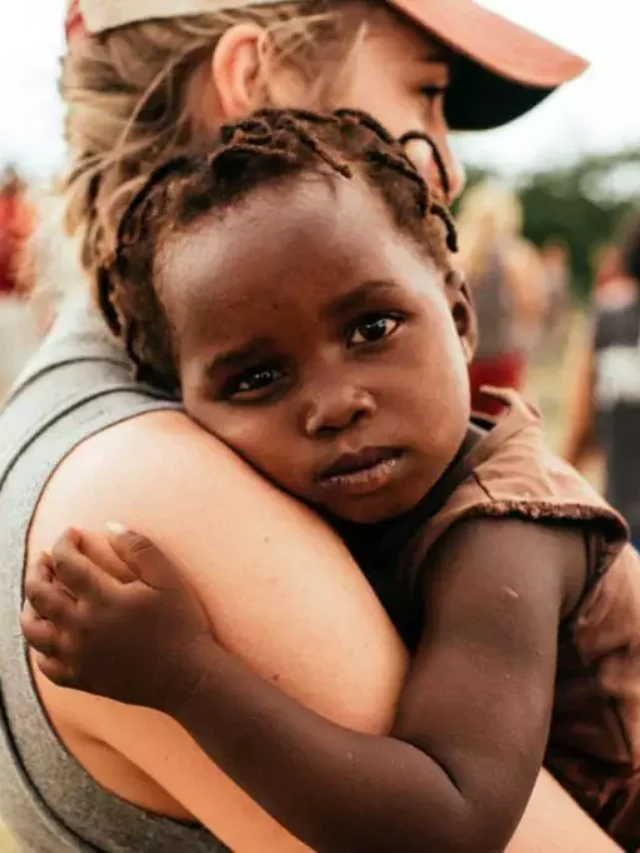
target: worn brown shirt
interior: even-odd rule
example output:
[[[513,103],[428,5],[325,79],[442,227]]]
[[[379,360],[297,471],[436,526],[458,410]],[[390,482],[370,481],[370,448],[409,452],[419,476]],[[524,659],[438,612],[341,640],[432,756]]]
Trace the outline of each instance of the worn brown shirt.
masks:
[[[583,528],[587,564],[586,585],[578,607],[559,625],[559,651],[554,708],[545,764],[564,786],[626,850],[640,849],[640,557],[629,544],[626,523],[575,470],[548,451],[539,414],[515,393],[492,391],[506,406],[505,414],[493,425],[484,423],[488,431],[467,455],[462,454],[434,490],[407,516],[347,537],[408,647],[414,651],[423,629],[421,584],[429,565],[429,550],[458,521],[473,517],[511,517],[538,523],[577,525]],[[534,563],[523,568],[535,572]]]

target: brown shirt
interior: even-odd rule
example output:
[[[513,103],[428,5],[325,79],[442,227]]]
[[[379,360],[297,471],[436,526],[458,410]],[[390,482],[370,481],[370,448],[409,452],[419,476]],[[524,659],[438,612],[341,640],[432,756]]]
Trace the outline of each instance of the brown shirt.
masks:
[[[538,523],[581,525],[584,530],[588,579],[579,605],[559,626],[559,651],[554,708],[545,763],[554,775],[606,830],[628,850],[640,849],[640,557],[629,544],[626,524],[576,471],[547,450],[539,414],[513,392],[492,391],[506,406],[505,413],[467,455],[460,458],[440,484],[407,516],[369,532],[367,542],[354,546],[354,551],[367,567],[373,584],[408,646],[414,650],[423,628],[421,582],[428,567],[429,549],[458,521],[472,517],[512,517]]]

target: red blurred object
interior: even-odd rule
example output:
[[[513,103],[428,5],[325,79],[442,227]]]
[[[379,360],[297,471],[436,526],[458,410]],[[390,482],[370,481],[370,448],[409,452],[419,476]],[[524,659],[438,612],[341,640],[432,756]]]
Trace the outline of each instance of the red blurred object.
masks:
[[[601,248],[595,263],[594,290],[599,292],[622,275],[620,253],[619,247],[614,244],[608,244]]]
[[[525,359],[518,354],[512,353],[474,361],[469,367],[472,411],[489,416],[498,416],[504,408],[498,399],[483,394],[481,389],[486,386],[497,388],[509,388],[520,391],[524,383],[526,367]]]
[[[35,212],[27,197],[25,185],[13,168],[9,167],[0,178],[0,295],[14,294],[21,289],[23,283],[19,276],[24,249],[32,233],[35,222]]]
[[[86,37],[87,33],[83,15],[80,6],[80,0],[71,0],[68,6],[65,24],[65,33],[67,44],[70,44],[73,39]]]

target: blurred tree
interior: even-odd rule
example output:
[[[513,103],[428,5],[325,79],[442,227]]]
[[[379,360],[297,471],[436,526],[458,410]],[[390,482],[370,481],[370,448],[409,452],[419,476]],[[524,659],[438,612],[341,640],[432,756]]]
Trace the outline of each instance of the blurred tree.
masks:
[[[550,239],[562,241],[570,251],[572,261],[574,294],[579,298],[586,298],[591,288],[594,254],[600,246],[614,238],[621,221],[630,210],[640,206],[640,149],[632,149],[609,155],[590,155],[569,166],[542,171],[522,177],[516,184],[524,207],[524,233],[538,246]],[[469,172],[469,187],[495,173],[478,167],[470,167]]]

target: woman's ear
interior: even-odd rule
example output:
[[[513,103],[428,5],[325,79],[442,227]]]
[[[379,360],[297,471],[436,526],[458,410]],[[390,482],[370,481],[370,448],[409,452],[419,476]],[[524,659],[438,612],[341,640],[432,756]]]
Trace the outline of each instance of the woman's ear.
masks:
[[[445,285],[447,297],[454,322],[467,364],[470,364],[474,357],[478,341],[478,335],[477,318],[466,279],[459,271],[452,271],[447,274]]]
[[[230,27],[222,36],[215,47],[211,59],[210,71],[224,119],[237,119],[247,115],[264,104],[262,102],[263,88],[266,72],[268,33],[259,25],[247,22]]]

